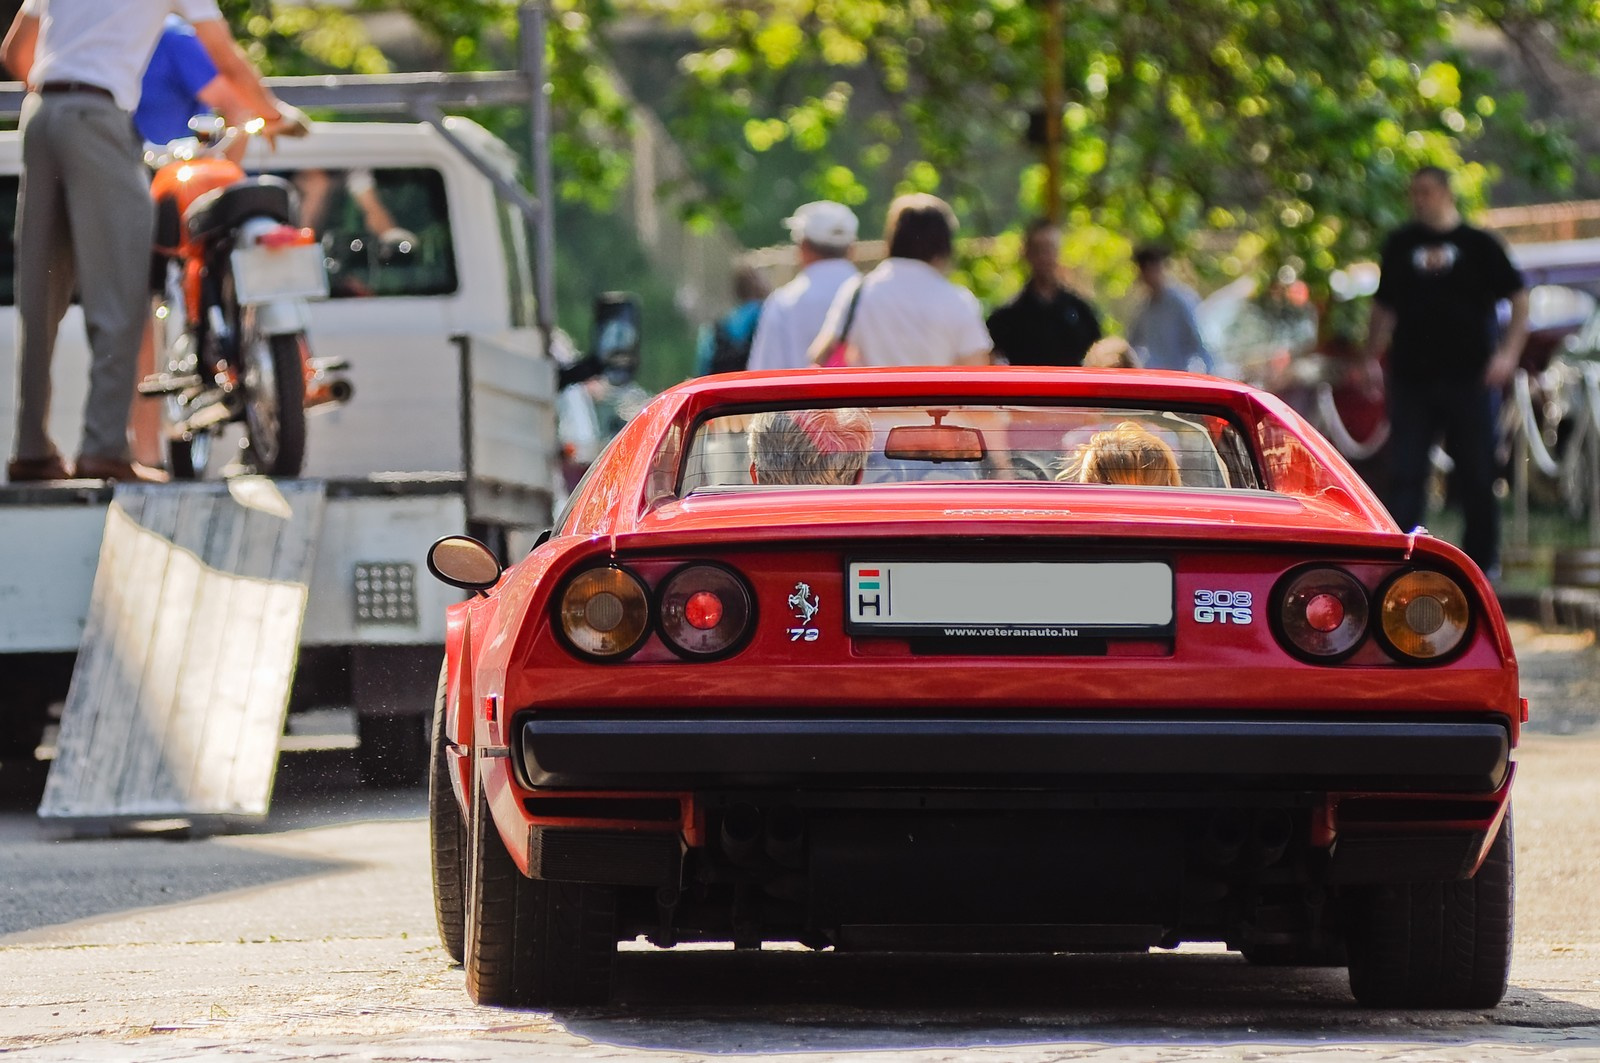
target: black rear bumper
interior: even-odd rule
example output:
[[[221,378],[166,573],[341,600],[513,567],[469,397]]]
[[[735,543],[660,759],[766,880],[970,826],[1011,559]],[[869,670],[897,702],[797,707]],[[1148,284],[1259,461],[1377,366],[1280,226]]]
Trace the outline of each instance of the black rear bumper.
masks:
[[[523,717],[518,762],[524,782],[534,786],[622,789],[673,789],[709,786],[842,784],[884,787],[920,785],[1006,787],[1039,784],[1071,788],[1136,786],[1147,789],[1176,787],[1486,794],[1498,791],[1509,774],[1509,728],[1495,718],[1438,720],[1350,719],[1225,719],[755,718],[560,715],[539,713]]]

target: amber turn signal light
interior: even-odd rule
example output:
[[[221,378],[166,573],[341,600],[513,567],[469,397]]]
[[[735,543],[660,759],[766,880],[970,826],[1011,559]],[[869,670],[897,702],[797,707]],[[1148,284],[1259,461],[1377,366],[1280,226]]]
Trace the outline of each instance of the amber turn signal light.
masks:
[[[606,659],[622,657],[636,649],[648,632],[650,610],[647,590],[640,580],[625,569],[609,566],[589,570],[579,575],[567,587],[560,603],[559,620],[561,630],[570,645],[584,655]]]
[[[1470,611],[1466,594],[1455,581],[1439,572],[1413,569],[1394,578],[1382,592],[1380,608],[1380,630],[1385,644],[1398,657],[1415,661],[1433,660],[1450,653],[1460,645],[1467,631]]]

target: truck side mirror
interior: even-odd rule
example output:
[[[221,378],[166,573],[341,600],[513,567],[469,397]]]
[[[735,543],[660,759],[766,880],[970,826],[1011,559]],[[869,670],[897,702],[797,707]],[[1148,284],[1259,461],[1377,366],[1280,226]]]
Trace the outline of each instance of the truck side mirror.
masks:
[[[593,353],[601,364],[608,381],[615,386],[625,385],[635,379],[640,361],[641,335],[641,304],[637,295],[630,292],[605,292],[596,298],[593,311]]]

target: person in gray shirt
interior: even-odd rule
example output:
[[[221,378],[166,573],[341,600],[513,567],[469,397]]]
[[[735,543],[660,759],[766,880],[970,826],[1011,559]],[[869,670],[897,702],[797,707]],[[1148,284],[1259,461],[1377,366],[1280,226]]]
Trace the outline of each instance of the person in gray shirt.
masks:
[[[1192,289],[1171,279],[1167,271],[1168,249],[1155,245],[1145,245],[1136,250],[1134,258],[1142,282],[1149,294],[1128,332],[1128,340],[1140,355],[1143,368],[1191,371],[1196,369],[1208,373],[1214,372],[1214,361],[1201,336],[1195,315],[1198,297]]]

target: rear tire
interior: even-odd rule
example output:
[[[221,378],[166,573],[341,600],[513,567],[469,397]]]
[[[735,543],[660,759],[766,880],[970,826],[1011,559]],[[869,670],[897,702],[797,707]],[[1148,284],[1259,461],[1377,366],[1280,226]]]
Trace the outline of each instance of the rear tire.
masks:
[[[1509,808],[1479,872],[1471,880],[1432,881],[1364,887],[1349,897],[1347,912],[1350,987],[1357,1000],[1368,1007],[1488,1009],[1497,1006],[1506,991],[1511,953],[1514,899],[1513,817]]]
[[[277,477],[296,477],[303,468],[306,444],[305,383],[301,352],[304,337],[300,334],[261,336],[256,330],[252,315],[247,315],[241,345],[241,376],[246,462],[259,474]]]
[[[464,960],[468,993],[476,1004],[516,1007],[539,1007],[603,1003],[609,998],[616,953],[616,888],[530,879],[519,871],[502,842],[480,784],[476,786],[471,821]]]
[[[462,962],[464,952],[467,833],[460,808],[453,793],[447,735],[445,729],[448,693],[448,669],[441,664],[433,719],[428,800],[433,891],[436,919],[442,945],[453,961]]]

